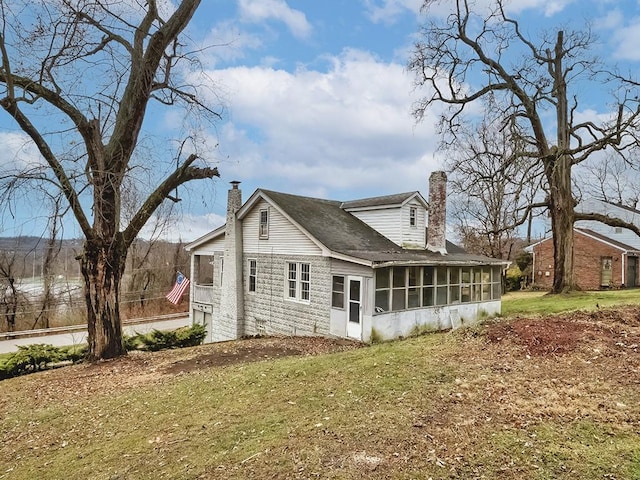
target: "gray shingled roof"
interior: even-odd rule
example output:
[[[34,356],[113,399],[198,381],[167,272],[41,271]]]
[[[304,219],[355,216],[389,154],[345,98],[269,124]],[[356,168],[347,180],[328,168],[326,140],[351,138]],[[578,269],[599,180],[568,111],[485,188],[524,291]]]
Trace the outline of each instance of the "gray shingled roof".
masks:
[[[638,251],[637,248],[624,243],[618,241],[610,237],[586,228],[579,227],[575,227],[575,230],[583,232],[597,239],[611,244],[623,250],[630,251]]]
[[[416,191],[412,192],[408,192],[384,196],[374,197],[343,202],[342,201],[341,208],[345,209],[376,206],[383,206],[400,205],[419,192]]]
[[[483,256],[467,254],[463,249],[447,241],[447,256],[425,250],[403,249],[368,225],[342,208],[342,202],[300,196],[265,190],[259,190],[270,199],[295,222],[331,251],[353,257],[379,263],[395,262],[402,263],[420,262],[447,263],[470,263],[475,264],[502,263],[502,261]]]

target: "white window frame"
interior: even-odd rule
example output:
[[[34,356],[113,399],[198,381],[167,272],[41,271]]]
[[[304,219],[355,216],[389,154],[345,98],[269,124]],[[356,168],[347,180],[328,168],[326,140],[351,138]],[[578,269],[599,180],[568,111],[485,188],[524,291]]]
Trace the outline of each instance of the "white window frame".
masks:
[[[257,259],[248,259],[248,271],[247,288],[249,293],[253,293],[257,292],[257,280],[258,276],[257,263]],[[252,287],[252,279],[253,281],[253,290]]]
[[[417,227],[417,207],[410,207],[409,210],[409,226],[413,228]]]
[[[259,239],[269,239],[269,219],[270,215],[269,208],[263,208],[259,210]],[[263,224],[263,213],[266,221]]]
[[[304,303],[310,303],[311,283],[311,272],[310,263],[306,262],[301,262],[287,261],[285,265],[285,298],[290,301],[294,301]]]

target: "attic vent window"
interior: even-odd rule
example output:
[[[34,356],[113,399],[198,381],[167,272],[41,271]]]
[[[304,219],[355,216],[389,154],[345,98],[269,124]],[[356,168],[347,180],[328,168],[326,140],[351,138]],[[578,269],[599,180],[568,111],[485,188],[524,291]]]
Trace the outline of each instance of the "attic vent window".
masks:
[[[268,209],[260,209],[259,228],[259,239],[268,239],[269,235],[269,213]]]
[[[622,233],[622,229],[623,231],[622,227],[615,227],[615,233],[618,234]]]
[[[409,222],[411,227],[416,227],[417,223],[417,208],[415,207],[411,207],[409,211]]]

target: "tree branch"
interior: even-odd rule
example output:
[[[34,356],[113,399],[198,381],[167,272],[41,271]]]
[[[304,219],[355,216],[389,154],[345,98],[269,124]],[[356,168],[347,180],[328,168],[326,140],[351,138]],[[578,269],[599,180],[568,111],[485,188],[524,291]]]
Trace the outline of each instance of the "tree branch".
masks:
[[[124,243],[127,248],[131,244],[147,221],[165,199],[170,198],[170,192],[179,186],[192,180],[203,179],[208,179],[219,176],[218,168],[204,167],[196,167],[192,165],[199,157],[192,153],[176,170],[163,181],[147,199],[133,217],[123,233],[123,237]]]

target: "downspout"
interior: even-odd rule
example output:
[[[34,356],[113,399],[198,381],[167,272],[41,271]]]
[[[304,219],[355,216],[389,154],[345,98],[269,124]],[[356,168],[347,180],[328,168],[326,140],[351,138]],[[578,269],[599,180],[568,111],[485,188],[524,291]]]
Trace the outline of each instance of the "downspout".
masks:
[[[621,264],[622,269],[621,276],[622,284],[620,285],[624,285],[626,288],[626,272],[625,261],[627,254],[626,250],[621,256],[622,262],[622,266]]]
[[[535,285],[536,271],[537,271],[536,266],[536,255],[535,250],[532,249],[532,276],[531,285],[532,287]]]
[[[193,326],[194,325],[193,304],[195,301],[195,289],[196,279],[194,278],[195,266],[195,252],[190,252],[190,276],[191,280],[189,288],[189,324]]]

